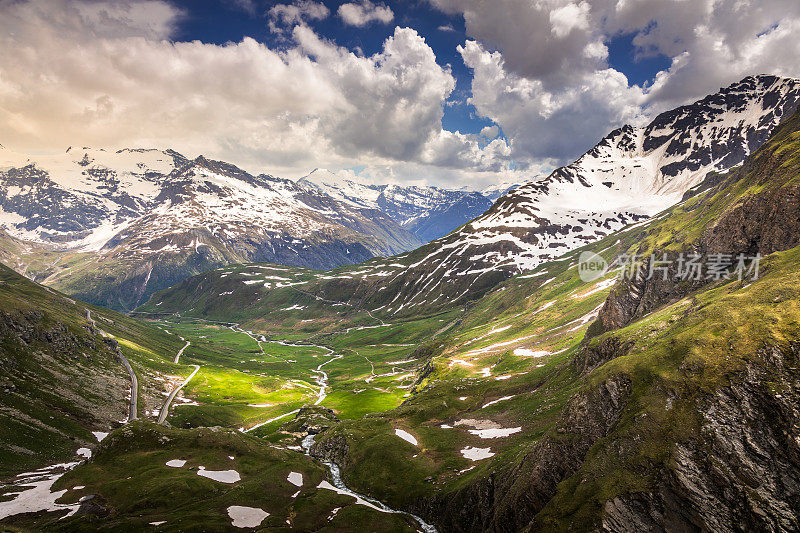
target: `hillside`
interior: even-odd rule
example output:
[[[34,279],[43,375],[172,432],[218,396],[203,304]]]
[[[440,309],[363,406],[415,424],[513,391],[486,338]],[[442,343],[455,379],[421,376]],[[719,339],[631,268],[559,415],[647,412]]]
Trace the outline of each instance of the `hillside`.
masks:
[[[93,431],[107,432],[130,417],[131,379],[121,358],[129,360],[138,376],[137,417],[152,409],[161,401],[159,395],[162,385],[154,381],[155,369],[166,367],[156,360],[147,359],[155,352],[166,354],[179,350],[181,340],[159,329],[107,310],[88,305],[31,282],[0,264],[0,368],[2,372],[0,403],[0,476],[72,458],[76,449],[96,442]]]
[[[343,423],[325,433],[312,453],[344,464],[345,478],[352,486],[433,519],[447,531],[664,530],[793,530],[800,516],[797,503],[798,447],[793,436],[799,397],[796,386],[800,311],[797,292],[800,234],[792,229],[800,211],[800,114],[795,114],[768,144],[720,182],[644,224],[627,229],[506,282],[465,313],[458,325],[426,348],[434,354],[418,393],[398,409],[366,421]],[[764,255],[759,278],[706,279],[687,286],[673,272],[666,281],[634,288],[630,282],[614,283],[618,268],[587,284],[578,277],[579,253],[593,250],[611,262],[617,255],[690,249],[713,253],[722,250]],[[393,445],[392,429],[399,427],[416,437],[418,456],[407,447]],[[609,323],[615,309],[623,308],[635,294],[638,304],[623,322]],[[476,447],[483,459],[469,460]],[[376,479],[378,468],[389,473]]]

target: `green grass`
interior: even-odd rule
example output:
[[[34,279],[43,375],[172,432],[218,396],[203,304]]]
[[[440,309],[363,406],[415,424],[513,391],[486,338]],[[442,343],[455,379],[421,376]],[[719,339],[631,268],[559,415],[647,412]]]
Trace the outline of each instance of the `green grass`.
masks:
[[[54,490],[68,489],[60,502],[71,503],[88,494],[94,494],[96,502],[110,510],[110,515],[102,520],[85,514],[59,520],[60,513],[50,513],[38,519],[22,516],[6,520],[10,524],[54,531],[117,530],[153,529],[149,522],[165,521],[158,531],[233,531],[227,509],[231,504],[261,508],[271,514],[261,525],[266,528],[286,528],[288,520],[294,529],[310,531],[353,531],[364,528],[374,531],[414,531],[410,518],[400,515],[387,515],[353,503],[355,499],[316,487],[327,477],[323,466],[300,453],[275,448],[258,439],[223,429],[172,430],[151,424],[135,423],[111,433],[97,448],[94,459],[59,478]],[[199,476],[196,471],[201,465],[210,470],[237,470],[242,480],[232,484],[225,484]],[[290,472],[302,473],[303,485],[299,488],[286,481]],[[183,459],[187,463],[181,468],[169,468],[165,463],[173,459]],[[335,508],[342,509],[329,521]]]

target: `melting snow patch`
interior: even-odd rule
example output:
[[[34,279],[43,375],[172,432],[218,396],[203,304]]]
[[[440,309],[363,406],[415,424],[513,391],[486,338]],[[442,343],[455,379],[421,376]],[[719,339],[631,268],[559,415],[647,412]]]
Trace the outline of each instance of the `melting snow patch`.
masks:
[[[551,352],[545,351],[535,351],[530,349],[520,348],[514,350],[513,353],[515,356],[528,357],[532,357],[536,358],[551,355]]]
[[[10,516],[26,513],[33,513],[41,511],[70,511],[65,516],[72,516],[77,510],[80,504],[60,504],[54,503],[68,491],[66,490],[51,492],[52,485],[67,471],[79,464],[78,462],[56,465],[42,469],[38,471],[17,475],[22,480],[14,483],[13,487],[24,489],[19,492],[10,495],[15,496],[12,500],[0,502],[0,520]],[[53,473],[57,469],[63,469],[65,472]]]
[[[150,522],[149,525],[155,526],[159,526],[164,524],[167,522],[165,521],[157,521],[153,522]]]
[[[90,449],[86,448],[79,448],[76,452],[76,454],[83,457],[88,459],[92,457],[92,452]]]
[[[402,439],[416,446],[418,445],[418,441],[414,436],[407,432],[401,429],[395,429],[395,434]]]
[[[179,468],[183,467],[186,463],[186,460],[174,459],[166,462],[166,466],[175,468]]]
[[[104,438],[108,436],[109,432],[94,431],[92,433],[98,441],[99,442],[101,442]]]
[[[266,512],[263,509],[243,506],[231,506],[227,508],[228,515],[232,520],[232,526],[240,528],[254,528],[259,526],[270,514]]]
[[[303,484],[303,477],[302,473],[290,472],[288,475],[287,480],[292,484],[300,488]]]
[[[506,401],[513,398],[515,396],[506,396],[500,398],[496,400],[491,401],[483,405],[482,408],[485,408],[500,402],[505,401]]]
[[[467,430],[472,434],[484,439],[500,438],[505,437],[519,432],[523,429],[520,426],[515,428],[506,428],[484,429],[479,429]]]
[[[461,454],[466,458],[475,461],[484,459],[489,458],[495,455],[489,448],[467,447],[461,450]]]
[[[241,480],[240,474],[235,470],[229,470],[217,471],[207,470],[201,466],[198,470],[197,474],[204,477],[223,483],[227,483],[230,484],[235,483]]]

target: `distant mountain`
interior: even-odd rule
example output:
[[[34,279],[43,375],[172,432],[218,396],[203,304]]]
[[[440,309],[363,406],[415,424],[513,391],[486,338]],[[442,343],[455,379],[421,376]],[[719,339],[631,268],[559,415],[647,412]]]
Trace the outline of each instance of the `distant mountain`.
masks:
[[[31,159],[4,149],[0,150],[0,224],[10,236],[36,246],[41,253],[73,254],[68,270],[57,266],[60,261],[54,257],[53,268],[40,270],[35,278],[86,300],[118,309],[131,309],[154,292],[171,285],[192,274],[235,262],[265,261],[322,269],[358,263],[376,256],[386,256],[413,249],[422,241],[378,209],[336,200],[321,191],[267,175],[254,176],[230,164],[199,157],[191,161],[174,151],[140,150],[121,150],[117,152],[71,148],[65,153]],[[39,256],[20,258],[4,258],[14,264],[36,262]]]
[[[344,203],[363,209],[378,209],[400,225],[413,233],[425,243],[446,234],[485,212],[493,204],[491,199],[476,191],[447,189],[432,187],[363,184],[325,169],[316,169],[297,183],[314,188]]]

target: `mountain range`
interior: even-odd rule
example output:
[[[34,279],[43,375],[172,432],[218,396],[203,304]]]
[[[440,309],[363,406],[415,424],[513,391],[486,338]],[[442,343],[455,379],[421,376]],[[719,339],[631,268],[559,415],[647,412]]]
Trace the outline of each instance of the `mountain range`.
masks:
[[[407,316],[462,304],[478,298],[512,275],[529,271],[572,250],[602,238],[630,224],[646,221],[679,201],[711,172],[724,173],[740,164],[772,135],[778,126],[797,109],[800,98],[800,80],[761,75],[745,79],[699,101],[658,115],[649,125],[639,128],[626,126],[612,132],[574,163],[557,169],[546,178],[520,186],[499,198],[485,213],[442,238],[395,257],[372,260],[353,268],[320,275],[305,283],[302,289],[323,298],[358,305],[384,316]],[[205,299],[191,287],[207,286],[200,278],[186,281],[185,295]],[[208,272],[203,276],[215,279],[220,273]]]
[[[478,193],[450,191],[433,187],[360,187],[361,198],[349,198],[330,187],[319,187],[310,177],[296,182],[263,174],[255,176],[229,164],[200,157],[191,160],[171,150],[125,150],[111,151],[70,148],[65,153],[32,158],[0,148],[0,224],[9,238],[24,244],[20,254],[6,260],[29,276],[91,302],[122,310],[130,310],[155,292],[194,274],[231,263],[262,261],[322,269],[358,263],[376,256],[388,256],[412,249],[432,238],[451,230],[489,208],[491,203]]]

